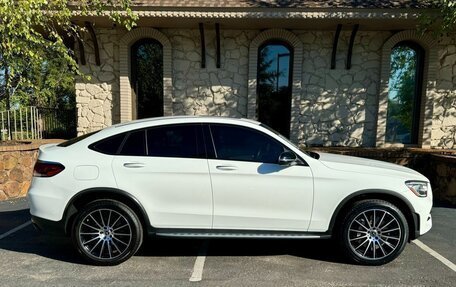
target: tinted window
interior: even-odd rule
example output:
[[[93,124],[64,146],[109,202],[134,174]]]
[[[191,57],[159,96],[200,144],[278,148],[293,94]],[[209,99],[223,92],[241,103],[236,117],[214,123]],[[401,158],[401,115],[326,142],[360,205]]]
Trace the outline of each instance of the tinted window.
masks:
[[[161,43],[156,40],[146,38],[138,41],[131,47],[131,61],[132,83],[133,88],[137,97],[137,119],[152,117],[163,116],[163,47]]]
[[[168,126],[153,128],[147,130],[147,135],[148,155],[158,157],[172,157],[195,158],[205,158],[205,151],[201,133],[201,125],[175,125],[173,126]]]
[[[418,143],[419,128],[422,79],[424,62],[424,51],[422,47],[412,42],[400,42],[391,50],[391,68],[390,72],[386,127],[385,142],[409,144],[414,144]]]
[[[258,85],[257,89],[258,95],[258,117],[259,121],[270,126],[285,136],[289,137],[291,106],[292,80],[292,66],[293,50],[287,43],[279,42],[273,40],[265,43],[259,48],[258,53],[257,81]]]
[[[90,148],[96,151],[107,154],[113,155],[117,154],[126,134],[122,133],[102,140],[90,146]]]
[[[144,156],[146,155],[145,134],[145,130],[137,130],[139,131],[135,131],[128,133],[127,137],[121,149],[120,154],[121,155],[140,156]]]
[[[218,159],[233,160],[248,161],[268,163],[277,163],[280,154],[285,150],[282,144],[279,143],[269,136],[260,132],[250,129],[241,127],[226,125],[211,125],[211,130]]]

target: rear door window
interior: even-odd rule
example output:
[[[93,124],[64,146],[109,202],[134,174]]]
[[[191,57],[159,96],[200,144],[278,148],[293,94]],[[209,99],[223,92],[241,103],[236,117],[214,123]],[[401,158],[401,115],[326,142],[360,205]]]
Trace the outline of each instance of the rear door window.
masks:
[[[145,129],[141,129],[143,130],[139,130],[133,131],[128,133],[126,138],[119,153],[119,155],[133,156],[145,156],[146,154]]]
[[[148,156],[157,157],[168,157],[191,158],[206,158],[205,148],[202,133],[202,128],[200,124],[190,124],[186,125],[173,125],[157,127],[147,129],[147,142]]]

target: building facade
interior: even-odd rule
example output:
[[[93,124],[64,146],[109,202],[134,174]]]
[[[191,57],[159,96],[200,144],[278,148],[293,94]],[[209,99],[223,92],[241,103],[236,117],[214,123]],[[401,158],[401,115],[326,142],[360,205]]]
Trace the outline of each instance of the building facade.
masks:
[[[456,33],[437,38],[431,34],[422,34],[416,30],[418,14],[425,9],[432,11],[432,5],[424,1],[348,1],[226,0],[166,1],[144,0],[135,2],[134,11],[139,15],[138,26],[130,31],[117,27],[105,18],[77,18],[76,22],[87,25],[89,31],[78,44],[76,54],[82,71],[91,76],[90,80],[78,80],[76,84],[76,96],[78,115],[78,133],[82,134],[118,123],[146,117],[180,115],[208,115],[251,118],[262,121],[290,138],[293,142],[306,146],[400,147],[413,146],[427,148],[456,148]]]

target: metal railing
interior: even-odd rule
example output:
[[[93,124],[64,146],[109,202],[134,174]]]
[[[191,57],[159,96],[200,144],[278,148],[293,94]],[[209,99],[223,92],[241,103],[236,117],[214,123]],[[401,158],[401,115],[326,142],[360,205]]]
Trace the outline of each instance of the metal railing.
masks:
[[[36,107],[22,107],[22,108],[10,110],[2,111],[0,113],[1,128],[0,132],[1,136],[1,140],[17,140],[38,139],[42,139],[42,129],[41,125],[40,116]]]
[[[50,108],[38,107],[38,114],[39,114],[42,127],[42,138],[58,138],[63,139],[72,138],[76,136],[76,114],[75,110],[60,109]]]
[[[21,107],[17,109],[8,110],[4,111],[0,111],[0,140],[4,141],[9,140],[30,140],[48,138],[67,138],[75,136],[76,115],[72,111],[49,108],[45,108],[30,106],[32,107]]]

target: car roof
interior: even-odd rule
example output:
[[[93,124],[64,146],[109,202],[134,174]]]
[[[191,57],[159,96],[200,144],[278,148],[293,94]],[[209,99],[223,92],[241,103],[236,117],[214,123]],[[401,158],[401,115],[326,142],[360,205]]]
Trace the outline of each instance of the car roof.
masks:
[[[103,129],[89,137],[80,141],[78,144],[82,144],[87,146],[95,142],[114,135],[139,129],[157,126],[180,124],[203,123],[209,123],[230,124],[253,128],[260,130],[276,138],[280,142],[288,146],[293,150],[299,152],[299,148],[296,147],[287,140],[269,128],[265,127],[259,122],[251,119],[219,116],[169,116],[165,117],[148,118],[117,124]]]
[[[118,124],[111,126],[112,128],[125,127],[132,127],[136,125],[141,126],[151,124],[155,125],[179,123],[193,123],[197,122],[214,123],[248,123],[256,125],[260,125],[260,122],[251,119],[230,117],[218,116],[167,116],[163,117],[159,117],[140,119]]]
[[[166,117],[159,117],[136,120],[117,124],[103,129],[81,142],[89,143],[97,141],[110,136],[133,130],[157,126],[179,124],[206,123],[232,124],[237,125],[255,127],[259,127],[261,123],[251,119],[217,116],[168,116]]]

